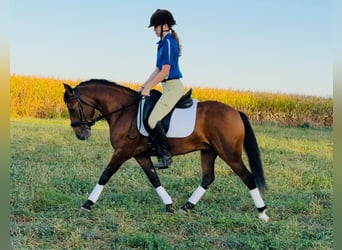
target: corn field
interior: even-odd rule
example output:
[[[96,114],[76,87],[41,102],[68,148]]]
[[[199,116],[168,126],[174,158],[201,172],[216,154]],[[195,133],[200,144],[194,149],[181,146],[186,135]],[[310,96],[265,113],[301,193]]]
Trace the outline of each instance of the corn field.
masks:
[[[287,126],[318,127],[332,127],[333,119],[333,100],[330,98],[311,96],[293,95],[277,93],[270,93],[247,91],[239,91],[222,89],[193,87],[193,97],[199,101],[210,100],[216,100],[222,102],[246,113],[253,123],[270,123]],[[67,83],[74,87],[83,80],[70,80],[17,75],[12,75],[10,79],[10,113],[11,117],[59,118],[67,118],[68,114],[63,99],[64,90],[63,83]],[[140,83],[120,83],[120,84],[133,89],[139,89]]]

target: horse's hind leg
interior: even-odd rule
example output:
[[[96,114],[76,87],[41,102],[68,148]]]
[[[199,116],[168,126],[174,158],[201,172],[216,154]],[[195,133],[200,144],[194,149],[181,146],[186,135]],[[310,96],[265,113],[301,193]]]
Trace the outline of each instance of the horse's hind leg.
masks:
[[[204,194],[209,185],[213,182],[215,178],[214,169],[214,163],[217,156],[216,152],[211,149],[207,149],[205,150],[201,150],[201,154],[202,174],[202,180],[200,185],[199,186],[193,193],[184,206],[181,207],[181,210],[186,211],[193,209],[197,203],[201,198]]]
[[[248,188],[250,194],[257,209],[259,213],[259,219],[264,220],[262,221],[268,222],[269,218],[266,214],[267,208],[260,193],[258,188],[256,186],[253,174],[247,169],[241,158],[239,159],[234,161],[232,160],[228,160],[224,159],[231,167],[234,172],[238,175],[243,182]]]

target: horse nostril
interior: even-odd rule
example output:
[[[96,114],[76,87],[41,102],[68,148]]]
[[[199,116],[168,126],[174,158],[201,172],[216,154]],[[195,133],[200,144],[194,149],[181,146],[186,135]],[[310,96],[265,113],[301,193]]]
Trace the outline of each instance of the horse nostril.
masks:
[[[87,138],[85,136],[81,135],[77,135],[77,138],[80,140],[85,140]]]
[[[87,133],[76,134],[76,137],[80,140],[87,140],[90,136],[91,135],[90,132],[85,132]]]

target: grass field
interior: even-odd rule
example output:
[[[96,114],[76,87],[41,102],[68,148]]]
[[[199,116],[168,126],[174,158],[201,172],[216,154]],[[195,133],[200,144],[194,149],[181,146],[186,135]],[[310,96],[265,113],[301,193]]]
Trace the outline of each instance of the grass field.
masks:
[[[79,208],[84,203],[110,158],[113,151],[109,143],[108,128],[106,123],[100,121],[93,129],[93,134],[89,141],[83,142],[77,140],[67,120],[59,119],[12,118],[10,132],[10,221],[11,249],[332,249],[333,228],[332,197],[333,146],[331,129],[294,128],[259,125],[254,126],[263,159],[265,174],[269,189],[265,195],[265,201],[269,208],[270,222],[266,224],[258,220],[256,210],[246,188],[234,173],[219,159],[216,163],[216,179],[197,206],[194,212],[186,215],[176,213],[172,215],[164,214],[164,206],[142,171],[133,160],[126,162],[105,188],[99,200],[89,215],[79,215]],[[158,171],[164,187],[172,197],[176,208],[184,203],[199,184],[201,172],[198,151],[190,154],[174,157],[174,163],[170,169]]]

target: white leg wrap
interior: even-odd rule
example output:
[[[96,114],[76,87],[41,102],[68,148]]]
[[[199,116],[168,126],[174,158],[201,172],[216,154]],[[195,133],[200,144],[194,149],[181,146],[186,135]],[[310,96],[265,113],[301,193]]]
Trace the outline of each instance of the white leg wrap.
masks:
[[[201,186],[199,186],[193,193],[189,199],[187,200],[191,203],[195,205],[199,201],[206,191],[206,189],[205,189]]]
[[[89,201],[90,199],[93,203],[97,203],[96,202],[98,199],[104,187],[104,185],[102,185],[96,184],[96,185],[91,193],[88,198]]]
[[[172,200],[168,193],[167,192],[164,188],[165,187],[160,186],[156,188],[156,190],[158,194],[162,200],[165,205],[167,205],[172,204]]]
[[[259,188],[256,188],[252,190],[249,190],[251,196],[254,202],[254,203],[257,208],[261,208],[265,206],[265,204],[258,189]]]

